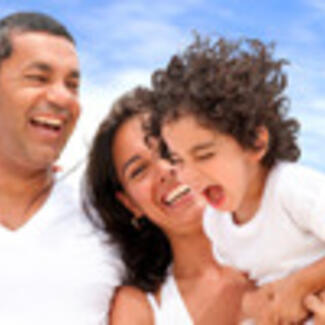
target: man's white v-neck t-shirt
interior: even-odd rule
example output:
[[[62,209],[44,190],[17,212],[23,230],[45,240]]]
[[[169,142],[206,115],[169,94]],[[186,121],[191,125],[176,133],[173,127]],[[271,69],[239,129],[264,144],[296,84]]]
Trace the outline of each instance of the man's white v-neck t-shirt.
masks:
[[[9,325],[52,325],[90,325],[107,324],[107,313],[110,299],[113,293],[113,289],[120,283],[121,266],[115,250],[104,242],[104,236],[95,229],[82,211],[78,197],[72,187],[62,182],[57,182],[47,200],[41,208],[27,223],[17,230],[11,231],[4,227],[0,226],[0,324]]]

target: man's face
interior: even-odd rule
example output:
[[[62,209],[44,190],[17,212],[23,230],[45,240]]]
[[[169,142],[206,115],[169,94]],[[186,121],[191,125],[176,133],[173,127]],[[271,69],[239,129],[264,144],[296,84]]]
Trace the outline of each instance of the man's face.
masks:
[[[74,45],[65,38],[41,32],[16,32],[11,35],[13,50],[10,57],[0,62],[0,163],[8,163],[26,168],[41,169],[47,168],[57,159],[73,130],[79,115],[80,109],[78,98],[79,78],[79,63]]]

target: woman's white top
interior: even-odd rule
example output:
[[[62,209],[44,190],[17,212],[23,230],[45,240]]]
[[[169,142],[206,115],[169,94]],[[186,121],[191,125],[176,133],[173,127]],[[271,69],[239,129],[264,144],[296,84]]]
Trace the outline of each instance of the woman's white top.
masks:
[[[159,305],[153,294],[149,293],[147,294],[147,298],[150,304],[153,311],[154,317],[154,325],[195,325],[190,315],[178,289],[177,284],[173,275],[167,276],[167,278],[161,289],[161,301]]]

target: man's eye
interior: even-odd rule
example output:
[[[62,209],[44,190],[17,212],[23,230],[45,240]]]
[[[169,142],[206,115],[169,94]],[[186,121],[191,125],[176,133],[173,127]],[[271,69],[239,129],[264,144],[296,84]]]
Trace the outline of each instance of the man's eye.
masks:
[[[43,75],[33,74],[29,74],[31,75],[26,75],[25,77],[30,80],[41,82],[45,82],[49,79],[45,76]]]
[[[78,93],[79,89],[79,82],[77,81],[68,81],[66,84],[67,87],[73,91],[73,92]]]

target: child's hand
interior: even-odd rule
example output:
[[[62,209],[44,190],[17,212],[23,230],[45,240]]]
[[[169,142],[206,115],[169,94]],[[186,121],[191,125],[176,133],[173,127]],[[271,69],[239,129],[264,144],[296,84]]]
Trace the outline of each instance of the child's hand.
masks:
[[[271,283],[261,287],[254,292],[246,294],[243,300],[243,310],[246,316],[249,317],[254,318],[258,324],[269,324],[294,323],[299,322],[306,318],[308,313],[303,304],[303,301],[305,294],[297,284],[289,277],[282,280]]]
[[[325,323],[325,290],[318,295],[309,295],[305,298],[304,303],[306,307],[309,311],[313,313],[314,321],[314,325],[324,325]]]

